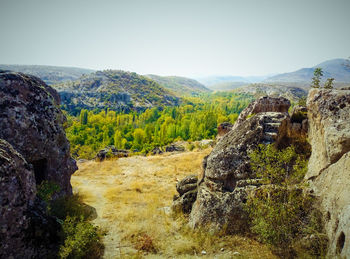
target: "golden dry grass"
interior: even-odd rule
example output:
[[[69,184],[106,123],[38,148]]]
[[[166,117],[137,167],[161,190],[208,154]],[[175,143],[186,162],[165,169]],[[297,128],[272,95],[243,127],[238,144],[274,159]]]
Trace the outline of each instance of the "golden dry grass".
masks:
[[[200,174],[203,157],[209,153],[210,149],[145,157],[137,156],[101,162],[90,161],[79,164],[79,169],[72,177],[73,189],[84,197],[84,202],[95,208],[98,215],[94,222],[109,232],[104,240],[106,248],[104,258],[195,258],[199,257],[212,258],[235,258],[234,252],[239,252],[240,256],[246,258],[275,258],[268,248],[251,239],[238,236],[224,236],[217,234],[211,234],[202,230],[193,230],[187,227],[185,218],[173,218],[168,212],[173,196],[176,192],[175,186],[177,181],[190,174]],[[201,254],[204,249],[207,255]]]

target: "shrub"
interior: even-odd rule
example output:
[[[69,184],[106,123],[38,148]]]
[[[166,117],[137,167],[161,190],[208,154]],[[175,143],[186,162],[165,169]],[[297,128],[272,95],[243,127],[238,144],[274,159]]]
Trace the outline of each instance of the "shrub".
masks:
[[[81,202],[81,197],[74,195],[59,198],[50,202],[50,208],[49,212],[52,217],[53,215],[62,226],[60,234],[61,239],[60,241],[61,245],[59,251],[59,256],[62,258],[99,258],[102,256],[104,247],[101,240],[104,233],[97,227],[92,225],[89,221],[93,215],[93,208],[90,207]]]
[[[46,202],[47,205],[50,205],[50,203],[54,194],[60,191],[60,186],[53,182],[47,181],[48,180],[44,181],[40,184],[37,187],[37,196],[41,199]]]
[[[292,146],[288,147],[283,150],[278,150],[272,145],[260,145],[258,149],[250,153],[251,165],[252,169],[265,185],[258,188],[249,195],[247,201],[245,208],[250,218],[251,228],[252,232],[257,234],[259,240],[275,247],[286,255],[290,255],[290,253],[295,253],[296,244],[299,243],[298,247],[301,248],[300,241],[301,240],[311,236],[316,237],[317,242],[311,242],[312,247],[302,248],[309,250],[307,254],[317,255],[324,254],[326,244],[323,233],[323,225],[320,221],[320,217],[314,217],[319,213],[313,204],[315,200],[306,192],[302,181],[307,170],[307,161],[304,155],[296,153],[296,149]]]
[[[83,217],[73,217],[67,216],[62,226],[62,233],[64,240],[64,244],[60,247],[59,254],[60,258],[98,258],[102,256],[102,245],[100,241],[101,235],[98,230],[98,228],[94,226],[89,222],[85,221]]]

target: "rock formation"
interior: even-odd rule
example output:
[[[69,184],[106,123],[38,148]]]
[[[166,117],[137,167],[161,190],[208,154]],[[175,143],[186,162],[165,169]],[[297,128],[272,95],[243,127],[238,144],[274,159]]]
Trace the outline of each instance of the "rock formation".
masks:
[[[226,232],[235,232],[240,231],[247,226],[245,214],[242,208],[243,204],[246,200],[247,193],[258,185],[258,181],[254,181],[255,175],[251,172],[248,153],[256,148],[260,144],[270,144],[277,140],[277,137],[281,139],[288,133],[281,130],[281,126],[290,120],[287,112],[291,102],[284,98],[279,98],[263,97],[253,102],[242,112],[232,130],[222,137],[208,157],[203,162],[204,170],[199,180],[197,199],[193,206],[190,218],[190,226],[195,227],[201,225],[208,225],[215,229],[221,229],[226,226]]]
[[[5,258],[5,256],[12,256],[16,257],[15,253],[23,258],[27,255],[32,256],[33,254],[32,248],[26,246],[24,241],[25,237],[25,230],[28,228],[29,222],[26,214],[30,206],[34,204],[36,189],[34,174],[31,167],[19,153],[15,151],[9,143],[0,139],[0,167],[1,177],[0,186],[1,190],[0,195],[0,215],[0,258]]]
[[[309,126],[309,138],[312,148],[312,153],[309,161],[308,170],[306,177],[310,182],[315,194],[319,198],[321,205],[321,210],[324,216],[326,233],[330,242],[328,251],[330,256],[340,255],[342,258],[350,255],[350,116],[350,90],[324,90],[312,89],[309,93],[307,101]]]
[[[198,177],[195,175],[189,175],[177,183],[176,188],[176,189],[179,194],[174,196],[174,201],[172,206],[172,210],[175,212],[181,212],[185,214],[189,214],[191,212],[193,203],[195,202],[197,195],[197,183]]]
[[[56,182],[61,188],[61,195],[72,194],[72,189],[70,183],[70,176],[77,168],[75,161],[71,158],[69,144],[66,138],[63,126],[65,122],[65,118],[59,107],[59,97],[56,91],[34,76],[11,72],[0,72],[0,138],[5,140],[11,144],[15,150],[21,154],[27,162],[33,165],[36,183],[39,184],[45,180]]]
[[[113,146],[109,146],[103,149],[98,152],[95,159],[100,162],[104,161],[107,158],[116,158],[127,157],[129,156],[129,152],[128,150],[118,149]]]
[[[0,258],[51,258],[53,252],[57,252],[57,238],[58,224],[56,220],[47,215],[45,206],[36,195],[37,186],[44,180],[54,182],[60,186],[60,193],[56,196],[69,195],[73,192],[70,183],[71,174],[77,169],[75,161],[70,157],[69,144],[65,136],[63,125],[65,118],[58,106],[59,100],[57,92],[36,77],[5,71],[0,71],[0,200]]]

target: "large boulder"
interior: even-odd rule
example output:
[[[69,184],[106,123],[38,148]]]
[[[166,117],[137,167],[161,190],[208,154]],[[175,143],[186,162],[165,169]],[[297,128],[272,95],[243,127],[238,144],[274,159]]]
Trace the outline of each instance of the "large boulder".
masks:
[[[312,152],[308,166],[308,171],[306,177],[314,191],[315,195],[319,198],[321,205],[320,209],[323,213],[325,222],[325,228],[329,241],[329,255],[332,257],[338,255],[342,257],[350,257],[350,116],[350,90],[326,90],[312,89],[309,93],[307,101],[309,128],[309,138],[312,148]]]
[[[228,233],[243,231],[247,228],[247,219],[243,209],[243,204],[246,202],[247,194],[261,184],[260,182],[252,179],[256,178],[250,167],[249,152],[257,148],[259,144],[270,144],[287,134],[282,126],[286,124],[290,119],[287,112],[290,104],[289,101],[283,98],[276,98],[266,97],[257,100],[251,104],[242,113],[241,119],[234,125],[232,130],[222,137],[208,157],[203,160],[204,170],[199,180],[197,199],[193,206],[190,216],[190,225],[194,227],[202,225],[206,225],[216,230],[225,228]],[[277,107],[273,106],[275,103]]]
[[[29,227],[29,220],[26,215],[30,206],[34,204],[36,192],[34,173],[30,165],[25,160],[9,143],[4,140],[0,139],[0,207],[0,258],[12,257],[29,258],[34,255],[33,247],[28,247],[25,241],[25,235],[26,231]]]
[[[38,185],[44,181],[54,182],[60,187],[60,191],[54,198],[66,195],[70,195],[72,191],[70,180],[71,175],[77,168],[75,161],[70,157],[69,144],[66,138],[63,126],[65,118],[59,107],[59,98],[56,91],[37,78],[19,73],[0,71],[0,202],[0,258],[53,258],[57,257],[59,239],[58,234],[60,227],[56,219],[48,215],[46,205],[36,194]]]
[[[32,164],[34,169],[35,179],[37,185],[46,180],[57,183],[61,188],[60,195],[68,195],[72,193],[72,188],[70,182],[70,177],[77,168],[75,161],[71,158],[69,142],[67,140],[63,126],[65,122],[65,117],[59,108],[59,97],[56,91],[39,79],[35,77],[19,73],[0,71],[0,137],[10,143],[16,151],[20,153],[28,163]]]

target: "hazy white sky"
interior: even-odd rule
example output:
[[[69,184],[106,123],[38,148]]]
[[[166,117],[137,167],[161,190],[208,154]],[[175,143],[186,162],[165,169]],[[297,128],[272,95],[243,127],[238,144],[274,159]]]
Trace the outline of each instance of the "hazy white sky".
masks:
[[[94,0],[0,0],[0,64],[30,64],[72,66],[96,69],[112,68],[132,71],[142,74],[150,73],[164,75],[202,76],[209,75],[259,75],[291,71],[304,67],[310,67],[325,60],[335,58],[345,58],[350,56],[350,0],[171,0]]]

